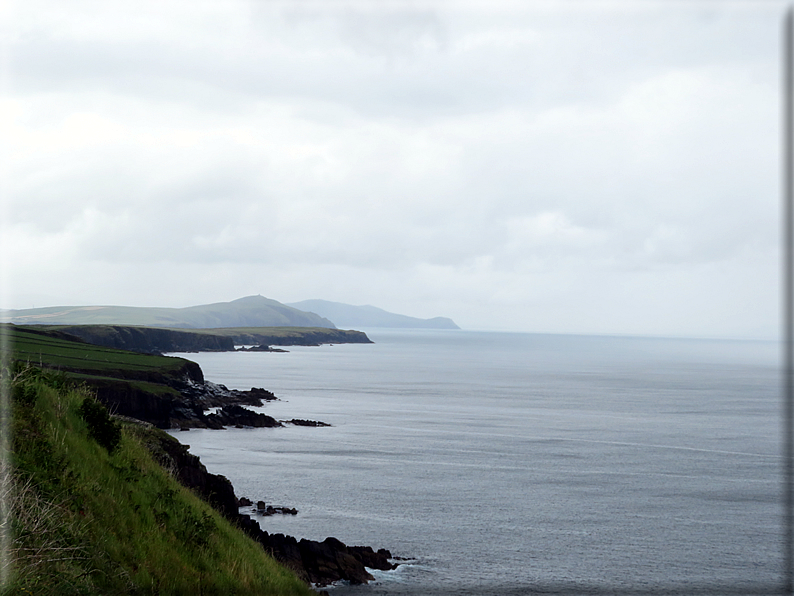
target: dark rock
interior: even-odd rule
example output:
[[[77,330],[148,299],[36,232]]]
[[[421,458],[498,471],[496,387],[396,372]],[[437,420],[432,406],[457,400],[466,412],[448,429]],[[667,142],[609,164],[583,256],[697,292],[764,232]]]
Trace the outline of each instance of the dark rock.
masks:
[[[224,476],[209,473],[198,457],[188,452],[189,446],[184,445],[163,431],[157,431],[148,436],[147,447],[154,457],[163,467],[172,472],[179,482],[197,493],[226,517],[230,519],[235,519],[239,516],[237,502],[231,482]]]
[[[183,484],[193,490],[260,544],[277,560],[292,570],[305,581],[318,586],[324,586],[340,580],[346,580],[353,584],[361,584],[370,581],[372,577],[365,568],[388,570],[397,566],[389,562],[392,554],[384,548],[376,552],[370,547],[360,546],[348,547],[336,538],[328,538],[322,542],[303,539],[298,541],[293,537],[280,534],[271,535],[261,529],[258,523],[250,517],[239,513],[240,505],[252,502],[245,498],[237,499],[232,486],[228,479],[223,476],[208,473],[198,457],[188,452],[189,446],[181,444],[173,437],[162,431],[151,428],[147,434],[146,445],[155,458]],[[259,501],[256,508],[275,513],[297,514],[297,510],[285,507],[268,507],[264,501]]]
[[[309,581],[316,585],[326,585],[344,578],[354,584],[363,584],[373,579],[359,559],[350,554],[345,544],[332,536],[320,542],[303,539],[298,543],[304,567]]]
[[[271,401],[279,399],[271,392],[262,388],[257,388],[253,387],[247,392],[238,392],[241,393],[247,393],[248,395],[244,396],[253,400],[259,400],[259,403],[251,403],[247,405],[262,405],[260,401]]]
[[[300,419],[293,419],[285,422],[289,424],[301,426],[316,427],[330,427],[331,425],[327,423],[319,421],[308,420]]]
[[[267,345],[257,345],[249,348],[242,347],[237,349],[237,351],[250,352],[276,352],[285,353],[289,351],[283,349],[277,348],[273,348]]]
[[[261,428],[264,427],[279,427],[283,425],[270,416],[249,410],[239,405],[234,404],[223,406],[221,410],[214,414],[207,415],[205,420],[218,423],[225,426],[231,425],[245,427],[245,426]]]
[[[238,507],[250,506],[252,505],[252,501],[245,497],[240,497],[238,500]]]
[[[387,570],[395,569],[398,565],[389,561],[392,557],[391,553],[386,549],[379,549],[376,553],[370,546],[352,546],[347,548],[351,554],[361,561],[364,566],[372,569]]]
[[[298,510],[294,508],[285,507],[281,506],[270,506],[264,507],[264,502],[259,501],[257,505],[256,512],[260,515],[267,516],[271,516],[277,514],[282,514],[297,515]]]

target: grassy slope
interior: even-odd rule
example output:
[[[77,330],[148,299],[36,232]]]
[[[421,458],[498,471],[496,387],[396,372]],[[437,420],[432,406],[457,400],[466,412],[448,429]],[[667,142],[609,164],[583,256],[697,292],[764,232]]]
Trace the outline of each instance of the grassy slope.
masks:
[[[40,364],[52,368],[87,371],[112,376],[120,371],[133,371],[137,373],[155,375],[175,373],[184,367],[186,360],[179,358],[142,354],[96,346],[92,344],[78,342],[73,340],[14,326],[3,326],[3,333],[7,333],[17,359],[29,362],[34,365]]]
[[[181,486],[152,458],[145,446],[148,433],[163,432],[134,425],[123,425],[121,444],[112,454],[89,437],[87,427],[77,410],[87,394],[82,390],[69,388],[64,376],[29,368],[15,372],[12,404],[15,489],[10,500],[14,516],[14,552],[16,559],[13,582],[4,593],[67,594],[313,594],[307,587],[267,556],[262,549],[189,491]]]
[[[15,359],[33,365],[62,371],[68,376],[76,380],[89,382],[95,379],[125,379],[127,383],[156,394],[168,394],[178,398],[178,393],[162,383],[169,377],[182,375],[193,363],[181,358],[149,355],[103,347],[59,337],[51,332],[42,332],[11,325],[0,325],[0,331],[5,337],[7,344],[13,351]]]

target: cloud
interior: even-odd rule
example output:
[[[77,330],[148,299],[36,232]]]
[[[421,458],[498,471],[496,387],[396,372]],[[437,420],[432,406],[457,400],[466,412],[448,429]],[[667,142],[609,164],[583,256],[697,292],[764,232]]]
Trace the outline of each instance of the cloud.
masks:
[[[87,270],[106,282],[69,295],[87,302],[190,304],[260,293],[285,301],[316,297],[381,306],[419,316],[455,315],[461,324],[515,326],[527,330],[613,329],[617,331],[679,329],[672,305],[659,306],[660,286],[700,334],[721,326],[776,328],[776,270],[759,264],[777,255],[778,225],[778,6],[766,4],[560,3],[331,2],[117,3],[34,1],[17,6],[9,31],[11,84],[0,106],[0,130],[7,141],[5,229],[9,274],[22,295],[58,295],[58,286]],[[724,320],[699,324],[708,303],[723,301],[730,276],[747,280]],[[181,285],[189,277],[219,280],[188,291]],[[635,305],[614,298],[629,288]],[[660,307],[671,311],[668,318],[654,315]],[[703,292],[702,301],[683,297]]]

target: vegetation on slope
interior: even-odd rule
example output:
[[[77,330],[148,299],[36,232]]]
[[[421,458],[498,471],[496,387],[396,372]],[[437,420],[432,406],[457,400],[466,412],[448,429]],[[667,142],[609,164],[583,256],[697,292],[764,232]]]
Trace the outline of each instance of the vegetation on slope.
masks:
[[[149,421],[161,427],[169,428],[180,407],[191,406],[180,391],[189,384],[203,384],[203,373],[196,363],[180,358],[151,355],[106,348],[86,343],[66,334],[12,325],[0,325],[0,334],[4,341],[0,343],[12,351],[14,359],[36,366],[62,372],[69,379],[90,385],[102,401],[117,413]]]
[[[190,491],[179,484],[151,455],[145,444],[159,442],[149,435],[163,431],[139,425],[113,421],[85,388],[75,387],[63,374],[19,364],[5,374],[11,388],[13,470],[7,502],[11,505],[13,537],[10,582],[2,591],[3,595],[18,594],[225,594],[313,594],[303,583],[267,556],[261,548]]]
[[[72,336],[55,331],[10,325],[2,325],[0,332],[5,335],[8,345],[12,346],[15,359],[28,362],[33,365],[61,370],[69,374],[78,373],[86,377],[90,376],[135,380],[158,384],[167,384],[174,379],[180,379],[187,375],[197,382],[204,379],[199,366],[192,362],[181,358],[135,353],[126,350],[112,349],[82,342]]]

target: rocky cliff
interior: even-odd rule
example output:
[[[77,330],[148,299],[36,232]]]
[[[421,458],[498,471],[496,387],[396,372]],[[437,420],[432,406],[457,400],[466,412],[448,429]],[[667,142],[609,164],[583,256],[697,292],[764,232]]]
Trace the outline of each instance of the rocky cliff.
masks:
[[[167,469],[171,470],[180,483],[192,489],[230,520],[263,546],[266,551],[308,583],[321,587],[343,579],[357,585],[373,580],[367,569],[393,570],[398,565],[391,562],[392,555],[386,548],[375,551],[370,546],[347,546],[336,538],[330,537],[321,542],[265,532],[253,518],[239,513],[239,503],[231,483],[226,477],[209,473],[196,455],[189,454],[188,447],[166,433],[153,429],[148,435],[147,447],[157,460]]]
[[[235,345],[276,346],[337,344],[346,343],[372,343],[365,333],[359,331],[308,327],[254,327],[189,330],[121,325],[34,325],[26,328],[59,333],[78,338],[93,345],[153,354],[181,352],[234,351]]]

